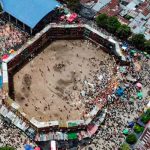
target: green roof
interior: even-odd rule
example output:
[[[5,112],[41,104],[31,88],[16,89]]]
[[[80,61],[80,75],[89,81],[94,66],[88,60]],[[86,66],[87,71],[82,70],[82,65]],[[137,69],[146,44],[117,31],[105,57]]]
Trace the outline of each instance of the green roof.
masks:
[[[68,125],[70,127],[78,126],[77,125],[77,123],[72,122],[74,123],[69,122]]]
[[[77,133],[68,133],[68,139],[71,140],[79,138],[77,137]]]

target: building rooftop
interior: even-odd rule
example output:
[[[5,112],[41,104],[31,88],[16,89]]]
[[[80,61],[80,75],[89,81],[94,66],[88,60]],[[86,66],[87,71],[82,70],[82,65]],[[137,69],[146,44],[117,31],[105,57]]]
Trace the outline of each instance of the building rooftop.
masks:
[[[150,29],[150,17],[145,25],[145,27]]]
[[[129,24],[129,20],[128,20],[123,17],[119,15],[117,17],[122,24],[124,24],[128,25]]]
[[[44,17],[55,8],[60,4],[55,0],[22,0],[0,0],[2,3],[4,11],[6,12],[17,19],[31,28],[34,28],[40,21],[43,17]]]
[[[132,32],[136,34],[140,33],[144,33],[146,29],[144,26],[144,24],[147,22],[143,19],[143,15],[140,13],[141,14],[137,14],[139,15],[133,19],[134,20],[130,22],[132,23],[129,24],[130,29],[131,27]]]
[[[117,16],[119,14],[120,10],[119,4],[119,0],[111,0],[111,2],[106,6],[99,11],[99,13],[104,13],[108,15],[109,16]]]
[[[150,40],[150,28],[146,30],[144,34],[145,36],[146,41],[147,40]],[[149,126],[150,128],[150,123]]]
[[[150,13],[150,9],[148,8],[146,8],[142,13],[144,16],[148,16]]]
[[[96,11],[97,13],[99,11],[105,6],[112,1],[110,0],[98,0],[96,4],[94,5],[92,9]]]
[[[126,6],[128,8],[126,9],[133,10],[134,10],[137,4],[133,1],[131,2]]]

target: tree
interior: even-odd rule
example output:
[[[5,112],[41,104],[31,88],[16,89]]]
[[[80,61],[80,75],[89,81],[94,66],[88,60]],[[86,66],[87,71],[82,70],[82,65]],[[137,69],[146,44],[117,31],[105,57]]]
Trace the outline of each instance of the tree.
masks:
[[[134,18],[128,15],[126,15],[125,18],[129,20],[132,18]]]
[[[120,148],[120,150],[130,150],[130,148],[129,144],[125,143],[123,143]]]
[[[118,37],[123,38],[121,39],[126,39],[131,35],[131,31],[130,27],[129,27],[126,25],[122,25],[117,29],[116,33],[117,32]]]
[[[138,125],[135,125],[134,127],[134,131],[137,133],[143,132],[144,129],[145,128]]]
[[[150,117],[146,115],[144,115],[141,117],[141,121],[145,124],[149,122],[148,121],[150,120]]]
[[[131,39],[131,43],[138,48],[143,48],[144,46],[145,40],[145,36],[142,34],[137,34],[133,35]]]
[[[66,2],[68,7],[73,10],[76,11],[79,9],[80,5],[80,0],[65,0],[65,2]]]
[[[3,147],[0,147],[0,150],[15,150],[15,148],[7,146]]]
[[[150,109],[149,107],[146,111],[146,114],[150,115]]]
[[[0,13],[2,11],[2,7],[0,2]]]
[[[145,52],[146,50],[149,54],[150,52],[150,40],[146,40],[148,41],[145,41],[144,46]]]
[[[129,134],[126,139],[126,142],[130,144],[135,144],[137,140],[137,138],[135,134],[133,133],[131,134]]]
[[[144,113],[141,117],[141,121],[145,124],[149,122],[150,120],[150,109],[149,109],[145,112],[147,113]]]
[[[106,28],[108,19],[108,16],[105,14],[101,14],[96,17],[96,21],[97,25],[103,28]]]
[[[112,16],[114,17],[109,17],[107,23],[107,30],[112,33],[115,33],[117,29],[121,26],[121,24],[118,20],[117,17],[116,17]]]

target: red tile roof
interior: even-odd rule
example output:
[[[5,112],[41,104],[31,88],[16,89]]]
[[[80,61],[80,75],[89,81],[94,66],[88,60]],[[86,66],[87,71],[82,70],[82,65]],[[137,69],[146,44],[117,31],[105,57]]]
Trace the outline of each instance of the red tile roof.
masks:
[[[128,20],[123,17],[119,15],[117,17],[121,23],[128,25],[130,23],[129,20]]]
[[[100,9],[99,13],[104,13],[108,15],[109,16],[115,16],[119,14],[120,10],[119,4],[119,0],[112,0],[110,3],[101,10]]]
[[[138,8],[138,10],[143,10],[149,6],[149,2],[145,1],[146,2],[141,3]]]
[[[146,15],[150,14],[150,9],[146,8],[142,13],[144,16],[148,16]]]

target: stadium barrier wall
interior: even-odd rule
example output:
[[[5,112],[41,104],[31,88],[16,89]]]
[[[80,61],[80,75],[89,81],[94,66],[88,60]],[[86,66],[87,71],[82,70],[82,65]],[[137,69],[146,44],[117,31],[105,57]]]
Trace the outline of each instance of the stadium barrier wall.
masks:
[[[12,75],[24,64],[24,62],[28,61],[29,57],[34,54],[39,52],[42,49],[48,44],[49,44],[55,40],[66,39],[70,40],[71,39],[87,39],[97,44],[100,44],[103,48],[105,50],[111,54],[113,54],[120,58],[121,60],[124,60],[124,58],[122,59],[123,55],[122,57],[117,51],[121,52],[117,49],[119,44],[109,37],[104,35],[105,34],[100,33],[94,29],[93,29],[87,25],[60,25],[52,24],[44,29],[39,33],[32,39],[30,40],[20,49],[12,56],[7,59],[4,63],[7,64],[9,74]],[[34,129],[39,132],[42,131],[46,131],[53,127],[49,123],[45,123],[45,125],[39,127],[37,122],[36,121],[31,119],[30,121],[20,113],[18,111],[19,116],[25,118],[25,119],[28,123],[32,124]],[[59,128],[65,129],[72,128],[70,129],[74,130],[77,128],[85,128],[92,121],[95,116],[96,115],[92,116],[90,122],[87,121],[87,123],[83,123],[77,126],[69,127],[67,125],[63,127],[61,125],[57,124],[54,125],[54,129],[56,126],[56,130],[59,126]],[[8,81],[6,84],[6,91],[8,91]],[[5,86],[5,81],[4,83],[4,88]],[[8,75],[7,73],[7,77],[8,79]],[[100,110],[96,112],[98,113]]]

